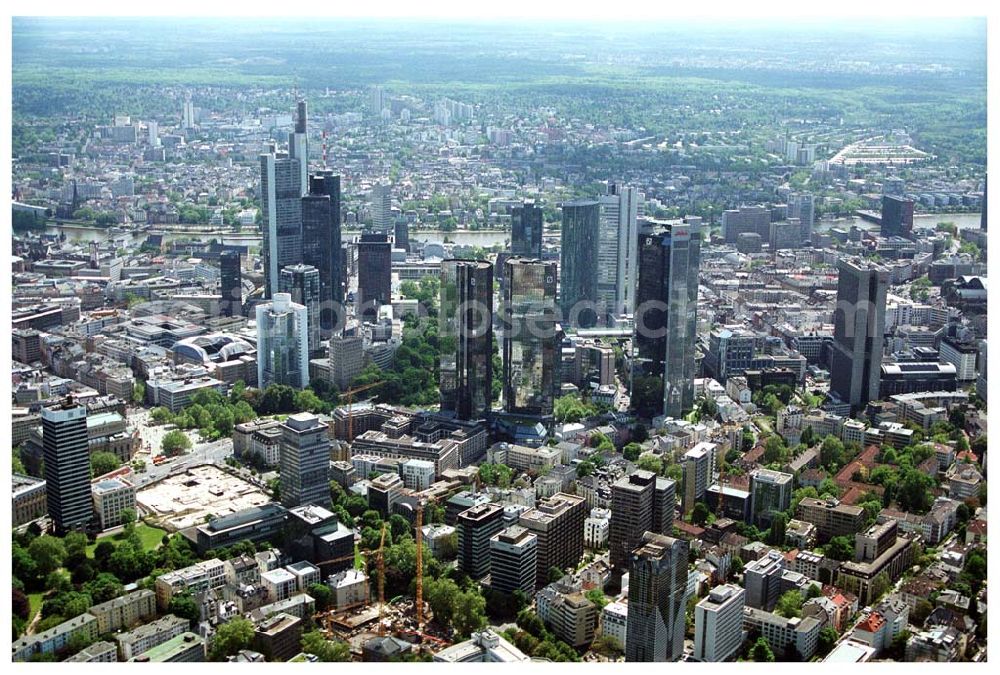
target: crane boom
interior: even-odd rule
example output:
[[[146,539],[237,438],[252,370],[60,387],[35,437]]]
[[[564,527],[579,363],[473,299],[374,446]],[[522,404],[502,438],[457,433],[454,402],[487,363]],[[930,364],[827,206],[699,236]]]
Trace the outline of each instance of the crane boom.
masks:
[[[379,548],[377,552],[378,588],[379,610],[379,619],[378,632],[379,636],[384,636],[384,631],[383,618],[385,597],[384,599],[384,544],[385,540],[387,523],[383,522],[381,533]]]

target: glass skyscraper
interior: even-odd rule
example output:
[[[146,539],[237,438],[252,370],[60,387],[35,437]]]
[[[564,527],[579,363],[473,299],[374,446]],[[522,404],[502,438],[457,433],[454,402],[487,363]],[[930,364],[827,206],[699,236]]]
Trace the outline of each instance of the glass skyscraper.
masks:
[[[378,306],[389,303],[391,299],[391,244],[386,233],[363,233],[357,245],[358,253],[358,289],[356,305],[359,309],[359,315],[363,315],[366,320],[372,320],[377,316]]]
[[[90,480],[90,456],[87,427],[87,411],[85,406],[75,404],[67,398],[62,404],[51,408],[43,408],[41,412],[44,471],[48,514],[52,519],[57,533],[63,534],[71,530],[87,528],[93,513]]]
[[[441,263],[440,324],[439,338],[441,351],[440,380],[441,409],[455,411],[458,418],[466,420],[486,418],[492,406],[493,280],[493,267],[488,261],[446,260]]]
[[[596,200],[579,200],[562,204],[560,279],[560,304],[562,321],[567,324],[583,327],[595,326],[599,316],[603,316],[603,309],[597,305],[598,297],[597,279],[600,213],[600,203]],[[592,303],[589,308],[584,308],[581,303]]]
[[[689,542],[646,531],[639,546],[631,553],[629,573],[629,596],[626,635],[625,656],[626,662],[662,662],[679,660],[684,650],[686,598]]]
[[[557,371],[559,354],[560,330],[556,318],[556,263],[514,258],[505,261],[503,316],[504,409],[507,413],[540,416],[551,416],[559,383]]]
[[[302,198],[302,263],[316,268],[319,272],[320,288],[320,310],[318,319],[323,336],[328,338],[332,330],[344,318],[337,315],[336,308],[343,304],[344,294],[342,283],[341,238],[341,191],[340,176],[330,171],[320,171],[310,177],[309,194]]]
[[[694,395],[696,321],[701,239],[701,229],[698,224],[676,223],[661,223],[650,221],[653,225],[663,227],[660,231],[640,235],[638,247],[639,266],[635,309],[636,335],[641,375],[663,377],[663,414],[678,418],[693,406]]]
[[[290,295],[292,302],[304,306],[307,313],[308,339],[308,349],[310,354],[318,354],[322,352],[320,345],[321,340],[320,321],[321,291],[321,284],[319,271],[311,265],[300,264],[284,267],[281,271],[279,286],[279,291]]]
[[[513,257],[541,258],[543,221],[543,213],[541,208],[536,205],[533,200],[525,200],[521,206],[511,207],[511,253]]]
[[[837,304],[834,313],[834,334],[831,367],[831,389],[843,403],[849,403],[853,412],[863,409],[869,401],[878,400],[885,324],[886,298],[890,276],[887,268],[855,258],[840,260],[838,264],[839,275],[838,279]]]
[[[274,148],[260,156],[261,165],[262,249],[265,283],[265,297],[271,298],[277,287],[281,267],[301,262],[302,250],[302,209],[301,198],[306,194],[308,169],[308,149],[306,129],[307,122],[305,101],[299,101],[295,130],[289,136],[289,150],[287,154],[275,152]]]
[[[242,288],[241,257],[237,251],[227,250],[220,255],[220,292],[221,296],[220,313],[224,316],[237,316],[242,314]]]
[[[276,293],[271,303],[260,304],[255,307],[258,339],[258,387],[263,390],[270,384],[283,384],[298,388],[304,388],[309,384],[308,361],[308,325],[306,308],[291,301],[291,296],[286,293]]]

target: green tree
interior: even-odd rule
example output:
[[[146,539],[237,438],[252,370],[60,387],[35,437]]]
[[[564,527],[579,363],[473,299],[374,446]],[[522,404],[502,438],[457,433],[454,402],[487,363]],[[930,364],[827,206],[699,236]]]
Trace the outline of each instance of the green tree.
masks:
[[[839,561],[846,561],[851,560],[854,554],[854,546],[851,538],[844,536],[839,536],[831,539],[827,544],[824,550],[826,556]]]
[[[787,591],[781,595],[776,605],[774,612],[779,615],[788,618],[796,618],[800,616],[801,612],[801,608],[804,600],[801,593],[795,589]]]
[[[839,439],[829,434],[824,440],[821,446],[820,453],[820,463],[830,471],[837,471],[844,463],[844,445]]]
[[[84,585],[84,589],[91,597],[94,603],[100,603],[108,601],[120,596],[124,593],[124,586],[119,579],[112,574],[106,572],[98,574],[95,578]]]
[[[169,456],[174,456],[182,453],[191,448],[191,440],[181,431],[177,430],[173,430],[166,433],[161,442],[161,449],[163,453]]]
[[[308,588],[308,594],[315,599],[316,611],[323,611],[329,608],[332,595],[332,592],[327,585],[319,583],[313,583]]]
[[[695,504],[692,510],[691,517],[691,522],[700,526],[704,526],[708,521],[710,514],[708,507],[702,502],[698,500]]]
[[[609,603],[608,599],[600,588],[589,589],[585,594],[585,597],[593,603],[600,610],[604,608]]]
[[[781,512],[776,512],[772,518],[771,527],[769,528],[767,542],[774,546],[783,546],[785,543],[787,524],[787,516]]]
[[[314,630],[302,634],[301,641],[301,648],[304,653],[311,654],[317,657],[320,662],[346,662],[351,660],[349,644],[341,640],[328,640],[321,632]]]
[[[92,476],[97,477],[111,472],[120,467],[121,463],[115,454],[108,452],[98,451],[91,454],[91,460]]]
[[[67,555],[63,541],[50,535],[42,535],[32,540],[28,547],[28,553],[34,562],[38,576],[46,577],[61,566]]]
[[[601,635],[596,637],[591,646],[591,650],[610,659],[616,659],[621,657],[624,652],[624,648],[616,638],[610,635]]]
[[[623,455],[625,459],[633,462],[637,460],[642,450],[642,446],[634,442],[630,442],[623,447]]]
[[[768,642],[761,636],[754,645],[751,651],[751,657],[754,662],[775,662],[775,657]]]
[[[254,636],[254,624],[242,617],[237,617],[219,626],[211,642],[210,661],[223,661],[229,656],[234,655],[242,649],[248,649],[252,644]]]
[[[67,561],[72,560],[81,561],[81,559],[86,557],[86,549],[89,543],[87,536],[83,533],[78,531],[71,531],[64,536],[63,541]]]
[[[188,619],[191,627],[195,626],[200,619],[200,610],[197,604],[191,596],[187,593],[179,593],[173,595],[168,606],[168,613],[172,614],[181,618]]]
[[[639,457],[637,464],[638,468],[652,472],[659,475],[663,468],[662,460],[658,456],[651,454],[645,454]]]

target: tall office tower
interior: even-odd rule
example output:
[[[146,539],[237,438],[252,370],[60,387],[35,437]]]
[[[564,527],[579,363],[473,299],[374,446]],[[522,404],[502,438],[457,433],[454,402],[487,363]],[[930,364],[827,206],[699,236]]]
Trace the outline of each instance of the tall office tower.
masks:
[[[289,157],[298,161],[299,174],[298,181],[300,188],[300,197],[305,195],[308,189],[309,183],[308,163],[309,159],[308,152],[307,125],[307,105],[305,100],[298,100],[297,105],[297,112],[294,130],[288,135]]]
[[[736,655],[742,643],[742,627],[745,592],[743,588],[732,584],[723,584],[710,590],[709,594],[695,605],[695,623],[694,660],[702,662],[724,662]]]
[[[258,387],[263,390],[270,384],[283,384],[298,388],[305,388],[309,382],[308,362],[309,358],[307,307],[292,302],[289,293],[275,293],[273,301],[256,305],[258,378]]]
[[[291,508],[311,504],[328,507],[330,503],[330,480],[329,475],[330,453],[330,442],[327,425],[312,413],[297,413],[288,417],[281,425],[280,450],[280,496],[282,505]]]
[[[775,514],[786,511],[791,504],[793,478],[792,474],[765,469],[758,469],[751,474],[751,512],[753,523],[762,529],[769,528]]]
[[[537,535],[518,525],[512,525],[490,538],[490,573],[492,590],[509,593],[519,590],[529,597],[534,593],[536,580]]]
[[[552,568],[565,569],[569,568],[574,569],[583,555],[583,544],[584,522],[588,513],[586,501],[583,497],[561,493],[557,493],[551,497],[543,500],[534,507],[519,516],[519,524],[537,536],[537,571],[535,583],[539,589],[549,582],[549,572]]]
[[[441,410],[455,411],[458,418],[463,420],[486,419],[492,408],[493,282],[493,268],[489,262],[450,259],[441,262],[440,311],[440,392]]]
[[[334,329],[345,320],[343,307],[344,297],[341,251],[342,244],[341,215],[341,189],[340,176],[330,171],[320,171],[310,177],[309,192],[301,201],[302,219],[302,263],[316,268],[319,272],[320,286],[320,302],[319,323],[323,336],[328,338]]]
[[[688,542],[663,535],[647,532],[642,535],[639,546],[631,552],[629,571],[629,596],[626,634],[625,657],[627,662],[654,662],[677,661],[683,653],[684,645],[688,552]]]
[[[707,489],[714,481],[717,470],[717,445],[707,442],[701,442],[684,454],[683,467],[683,482],[682,513],[687,514],[693,509],[696,502],[705,500]]]
[[[511,253],[512,257],[541,258],[542,252],[543,210],[532,200],[525,200],[521,205],[512,207],[511,212]]]
[[[345,391],[350,388],[351,382],[362,372],[364,365],[364,353],[363,349],[364,339],[362,335],[335,335],[329,339],[329,354],[331,373],[331,383],[340,391]]]
[[[386,233],[389,232],[393,224],[393,219],[391,211],[391,186],[382,182],[372,186],[371,195],[372,209],[371,207],[373,231]]]
[[[474,579],[480,579],[489,573],[491,561],[490,540],[504,528],[503,507],[496,503],[482,503],[474,506],[458,514],[456,526],[458,541],[458,568]]]
[[[377,120],[381,120],[382,111],[386,106],[384,91],[380,86],[372,86],[369,90],[369,113]]]
[[[879,398],[880,373],[884,336],[886,298],[890,275],[888,270],[879,265],[854,258],[840,260],[838,264],[839,271],[837,305],[834,314],[834,335],[831,362],[831,391],[837,394],[842,402],[850,404],[852,413],[864,408],[868,402]]]
[[[983,196],[982,197],[981,210],[980,229],[985,232],[987,231],[987,178],[984,174]]]
[[[643,533],[649,531],[660,535],[672,532],[675,501],[675,483],[667,479],[659,479],[650,471],[638,470],[616,481],[611,487],[611,517],[609,527],[609,555],[612,568],[619,576],[626,570],[631,552],[638,544]]]
[[[882,208],[880,233],[882,237],[897,236],[912,238],[914,202],[901,197],[884,195],[882,199]]]
[[[374,320],[381,305],[388,304],[391,300],[391,245],[385,233],[363,233],[357,243],[358,255],[358,291],[355,304],[359,309],[359,314],[367,320]]]
[[[654,533],[668,534],[672,531],[677,499],[675,481],[662,477],[657,477],[655,483],[653,518],[651,525],[648,529]]]
[[[52,518],[57,533],[62,534],[72,530],[85,528],[91,520],[93,509],[91,498],[90,473],[90,455],[87,428],[87,412],[85,406],[75,404],[68,397],[60,406],[41,409],[42,437],[48,515]]]
[[[190,92],[186,93],[183,105],[182,118],[182,129],[192,129],[195,125],[195,116],[193,102],[192,103]]]
[[[321,297],[321,288],[319,271],[311,265],[298,264],[282,268],[279,281],[279,292],[289,294],[293,303],[306,307],[307,317],[307,330],[308,354],[319,356],[322,350],[321,345],[320,317]]]
[[[600,197],[600,215],[597,275],[597,287],[599,302],[605,309],[607,323],[613,317],[633,313],[636,275],[638,231],[637,217],[641,196],[637,189],[609,183],[608,194]]]
[[[543,417],[551,415],[559,385],[558,365],[561,330],[555,319],[556,309],[556,263],[516,258],[505,261],[505,275],[503,313],[503,387],[504,410],[508,413]]]
[[[562,214],[560,274],[560,302],[562,322],[570,326],[591,327],[596,325],[598,318],[605,315],[604,310],[598,304],[598,281],[597,277],[601,206],[598,200],[580,200],[561,204]]]
[[[226,250],[220,256],[220,292],[221,296],[220,311],[223,316],[241,316],[243,303],[242,290],[241,257],[238,251]]]
[[[148,142],[151,147],[160,147],[160,140],[158,134],[158,123],[155,121],[147,121]]]
[[[800,239],[801,242],[810,242],[812,238],[812,232],[815,221],[815,197],[811,194],[802,194],[798,196],[798,210],[801,230]]]
[[[749,606],[766,611],[770,611],[774,609],[782,592],[782,577],[785,566],[784,559],[780,551],[772,549],[759,559],[748,562],[744,568],[744,586],[746,590],[745,603]]]
[[[664,226],[664,231],[639,236],[638,251],[639,263],[635,310],[636,334],[641,370],[644,375],[663,378],[663,414],[677,419],[693,406],[694,392],[696,323],[701,239],[701,225],[653,223]]]
[[[394,224],[394,239],[395,247],[403,250],[408,253],[410,252],[408,223],[404,220],[397,220]]]
[[[263,220],[262,227],[262,260],[264,267],[265,297],[270,299],[277,290],[280,268],[299,263],[302,255],[302,199],[304,192],[304,185],[300,183],[301,173],[299,160],[283,154],[267,153],[261,154],[261,207]]]

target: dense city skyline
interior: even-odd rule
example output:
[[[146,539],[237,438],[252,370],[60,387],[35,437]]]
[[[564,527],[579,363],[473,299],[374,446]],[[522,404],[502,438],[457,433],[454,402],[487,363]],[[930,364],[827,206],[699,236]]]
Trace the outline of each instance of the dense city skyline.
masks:
[[[12,22],[12,660],[116,662],[667,662],[981,662],[986,660],[987,384],[986,25],[984,18],[920,19],[641,20],[641,9],[628,21],[540,20],[14,18]]]

